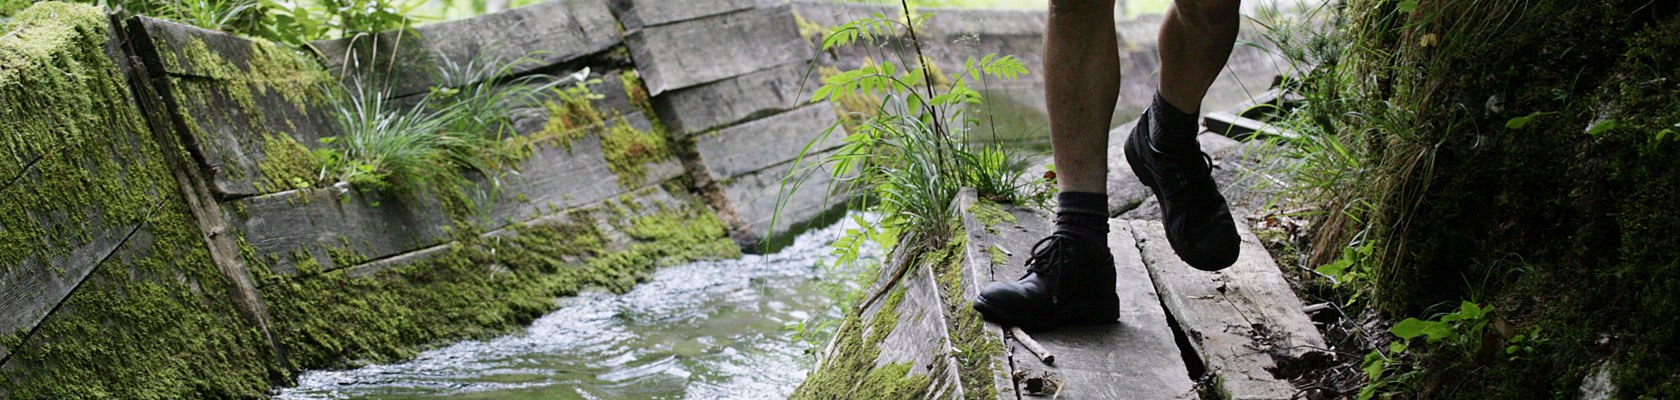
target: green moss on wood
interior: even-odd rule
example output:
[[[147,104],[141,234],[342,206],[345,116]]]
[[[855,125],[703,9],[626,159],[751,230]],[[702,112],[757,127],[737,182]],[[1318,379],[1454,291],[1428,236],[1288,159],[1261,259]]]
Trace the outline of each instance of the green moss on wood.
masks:
[[[155,141],[129,95],[124,79],[105,52],[108,21],[100,8],[62,3],[40,3],[16,15],[0,31],[13,33],[0,39],[0,117],[7,127],[0,135],[0,157],[6,179],[22,175],[17,185],[0,192],[0,268],[41,265],[40,260],[54,259],[72,248],[94,245],[95,232],[115,231],[116,252],[97,266],[78,288],[28,335],[8,331],[16,350],[0,375],[0,395],[15,398],[102,398],[149,399],[257,397],[266,394],[273,371],[262,337],[241,319],[228,299],[229,287],[212,262],[197,225],[163,159],[166,151],[185,158],[184,149]]]
[[[343,269],[323,273],[314,256],[293,256],[300,273],[286,277],[271,277],[272,283],[262,288],[279,338],[297,365],[308,368],[337,367],[360,361],[390,361],[409,357],[423,347],[461,339],[486,337],[514,330],[555,308],[553,297],[571,295],[585,287],[601,287],[621,294],[643,279],[650,268],[702,259],[737,257],[740,250],[727,239],[724,225],[708,211],[697,207],[664,210],[627,220],[604,219],[601,210],[575,214],[576,222],[519,224],[510,228],[511,235],[483,237],[468,232],[441,252],[422,261],[400,265],[365,276],[353,276]],[[607,225],[631,238],[629,245],[612,245],[608,235],[597,226],[597,220],[613,221]],[[338,260],[334,263],[358,263],[365,260]]]
[[[977,221],[981,223],[988,232],[993,234],[997,234],[996,224],[1005,223],[1016,223],[1016,217],[1003,209],[995,203],[982,199],[977,201],[969,208],[969,212]]]
[[[993,362],[1003,357],[1002,343],[986,333],[984,319],[972,306],[965,296],[966,279],[964,271],[964,254],[968,236],[964,231],[959,233],[941,249],[924,254],[921,261],[931,265],[939,283],[942,302],[946,307],[944,314],[952,347],[957,350],[952,356],[957,360],[957,368],[966,399],[996,399],[998,395],[993,378],[1006,368]],[[993,262],[997,263],[996,259],[1000,254],[993,254]]]
[[[322,170],[319,159],[306,148],[289,135],[264,133],[262,136],[264,145],[263,154],[265,158],[258,166],[263,178],[255,185],[260,193],[274,193],[288,190],[308,188],[318,181]]]
[[[885,298],[879,311],[864,324],[861,317],[862,309],[852,313],[842,323],[842,330],[836,334],[836,348],[793,394],[791,399],[849,399],[862,398],[905,399],[922,397],[930,387],[931,377],[922,371],[913,371],[909,362],[892,363],[877,367],[876,360],[879,356],[881,344],[897,325],[899,315],[898,308],[906,294],[906,287],[901,285],[891,291]]]

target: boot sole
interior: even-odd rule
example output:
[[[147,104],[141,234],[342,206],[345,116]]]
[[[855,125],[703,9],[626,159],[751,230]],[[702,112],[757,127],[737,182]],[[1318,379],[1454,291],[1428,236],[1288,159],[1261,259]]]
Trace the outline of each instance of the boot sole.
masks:
[[[982,298],[974,300],[973,307],[987,320],[1001,325],[1018,327],[1026,331],[1044,331],[1068,325],[1104,325],[1118,322],[1119,314],[1118,296],[1110,296],[1111,299],[1068,303],[1061,306],[1059,312],[1051,313],[1050,318],[1046,319],[1044,314],[1019,314],[991,305]],[[1096,310],[1092,312],[1084,310]]]

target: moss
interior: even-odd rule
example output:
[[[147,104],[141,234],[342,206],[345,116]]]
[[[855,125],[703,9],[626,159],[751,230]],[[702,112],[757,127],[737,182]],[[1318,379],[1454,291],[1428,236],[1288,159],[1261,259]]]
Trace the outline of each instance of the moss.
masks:
[[[957,360],[959,376],[964,388],[964,397],[968,399],[995,399],[999,397],[992,379],[1004,367],[993,363],[1003,355],[1002,344],[986,334],[984,321],[965,296],[964,251],[968,234],[960,232],[941,249],[924,254],[923,261],[932,265],[946,309],[944,310],[952,345],[957,351],[952,356]]]
[[[601,146],[609,169],[617,175],[620,185],[626,187],[638,187],[646,180],[646,165],[669,159],[671,155],[667,138],[662,129],[657,126],[651,131],[637,130],[620,116],[615,124],[602,133]]]
[[[258,164],[263,179],[255,185],[260,193],[271,193],[311,187],[317,182],[322,169],[320,161],[306,148],[286,134],[275,134],[263,133],[265,159]]]
[[[266,395],[275,366],[269,363],[264,340],[240,318],[229,300],[227,284],[214,265],[196,223],[163,158],[167,151],[185,159],[184,148],[156,142],[134,105],[121,74],[105,53],[108,21],[98,7],[42,2],[16,15],[0,31],[15,32],[0,41],[0,117],[9,127],[0,138],[0,153],[19,164],[3,163],[7,179],[19,175],[25,160],[34,160],[18,189],[0,191],[0,226],[0,266],[35,265],[28,260],[55,259],[69,249],[120,241],[113,256],[98,264],[77,289],[30,333],[2,332],[16,348],[0,378],[0,395],[15,398],[131,398],[135,399],[256,397]]]
[[[906,294],[906,287],[901,285],[887,295],[880,309],[866,324],[861,321],[861,310],[851,313],[842,323],[842,329],[835,336],[838,341],[835,351],[824,359],[818,369],[799,386],[790,398],[795,399],[844,399],[861,398],[904,399],[922,397],[930,387],[931,379],[926,375],[912,371],[910,363],[904,362],[876,366],[876,360],[879,356],[881,342],[898,326],[898,308]]]
[[[995,246],[989,247],[985,250],[992,265],[1003,265],[1008,263],[1008,256],[999,246],[993,245]]]
[[[707,210],[696,207],[662,210],[630,219],[609,219],[601,209],[578,213],[572,223],[511,225],[512,235],[483,237],[469,232],[428,260],[394,267],[365,276],[351,276],[343,270],[324,272],[312,256],[294,257],[300,273],[286,277],[272,277],[272,283],[262,289],[279,338],[294,363],[303,368],[339,367],[357,361],[390,361],[412,356],[417,349],[448,341],[491,336],[517,329],[555,308],[554,297],[576,294],[579,289],[592,286],[622,293],[644,278],[646,270],[694,260],[739,257],[739,249],[727,238],[724,225]],[[597,225],[599,219],[632,239],[620,250],[609,244],[608,236]]]
[[[305,167],[318,163],[310,153],[286,133],[270,127],[281,125],[294,132],[298,124],[293,119],[330,104],[331,92],[339,90],[337,81],[311,56],[262,39],[249,39],[247,48],[228,50],[242,53],[238,60],[230,61],[211,49],[199,36],[190,36],[182,43],[159,42],[160,46],[174,46],[175,56],[162,56],[169,70],[191,70],[194,76],[171,76],[169,90],[184,105],[180,114],[186,121],[189,131],[201,145],[219,146],[221,141],[212,139],[202,122],[231,131],[218,134],[230,134],[244,142],[253,142],[261,137],[264,152],[257,171],[248,171],[234,158],[239,149],[214,148],[211,155],[216,156],[223,173],[236,180],[255,178],[254,184],[260,193],[275,193],[314,183],[318,170],[302,172]],[[274,96],[281,98],[291,109],[272,109],[263,99]],[[271,170],[284,176],[268,176]]]
[[[1001,223],[1016,223],[1016,217],[1012,214],[1004,210],[995,203],[983,199],[976,202],[969,208],[969,212],[977,221],[981,223],[988,232],[994,234],[998,233],[996,226]]]
[[[649,97],[636,72],[632,70],[618,73],[617,77],[630,101],[651,123],[651,128],[645,130],[634,127],[621,112],[600,110],[593,102],[604,97],[591,91],[589,84],[600,84],[598,80],[555,92],[555,98],[543,104],[549,115],[543,129],[535,134],[519,138],[515,146],[526,149],[526,156],[536,146],[555,144],[563,146],[570,151],[574,142],[595,132],[600,135],[602,152],[609,168],[617,176],[621,187],[631,188],[643,186],[647,177],[646,165],[670,159],[672,152],[668,133],[653,111]]]
[[[807,20],[796,10],[793,13],[797,28],[801,37],[805,38],[814,46],[820,46],[825,37],[831,30],[829,27]]]

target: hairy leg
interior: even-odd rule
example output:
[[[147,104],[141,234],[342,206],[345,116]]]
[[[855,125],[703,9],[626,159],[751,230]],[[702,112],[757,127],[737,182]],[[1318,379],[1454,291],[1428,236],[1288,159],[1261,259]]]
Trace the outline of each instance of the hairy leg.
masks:
[[[1162,96],[1176,108],[1192,113],[1197,112],[1206,93],[1225,65],[1234,47],[1239,28],[1240,0],[1175,0],[1166,15],[1159,34],[1159,52],[1161,63],[1159,90]]]
[[[1118,46],[1114,21],[1114,0],[1051,0],[1045,46],[1046,95],[1054,162],[1057,168],[1060,189],[1065,192],[1106,193],[1107,132],[1118,96],[1120,77]]]

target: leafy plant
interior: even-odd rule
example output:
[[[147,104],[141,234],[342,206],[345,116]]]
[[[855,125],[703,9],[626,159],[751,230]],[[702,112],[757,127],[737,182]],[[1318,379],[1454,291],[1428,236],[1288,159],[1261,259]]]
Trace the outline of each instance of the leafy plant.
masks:
[[[387,93],[356,84],[349,93],[336,96],[335,120],[343,135],[322,139],[329,147],[315,152],[324,167],[323,180],[341,180],[360,190],[408,193],[429,192],[444,195],[470,210],[486,209],[485,203],[496,197],[500,174],[511,169],[523,153],[512,140],[511,110],[536,102],[538,96],[565,81],[542,75],[503,79],[517,66],[531,60],[523,59],[509,63],[493,62],[445,63],[438,71],[444,86],[433,88],[413,105],[399,106],[392,103]],[[490,185],[486,190],[466,177],[468,172],[484,177]]]
[[[799,160],[804,166],[789,176],[784,192],[794,190],[815,171],[824,170],[835,178],[830,193],[862,193],[878,201],[867,207],[884,215],[878,226],[891,232],[914,235],[922,239],[947,237],[953,228],[954,200],[961,187],[976,187],[985,197],[1015,203],[1026,199],[1022,174],[1026,163],[1012,157],[1002,147],[970,144],[970,137],[979,123],[967,113],[967,107],[984,102],[979,92],[969,87],[972,82],[991,78],[1012,79],[1028,72],[1023,63],[1013,57],[992,55],[966,61],[964,69],[943,85],[925,58],[918,57],[918,67],[902,68],[890,61],[871,63],[825,77],[811,100],[836,100],[845,95],[878,100],[869,112],[859,114],[852,132],[847,133],[840,148],[815,162],[803,163],[813,146],[844,130],[838,123],[829,127],[808,145]],[[931,16],[924,14],[898,20],[878,13],[835,27],[822,41],[825,50],[860,42],[880,45],[890,38],[914,35],[915,30]],[[876,233],[873,225],[859,233]]]

